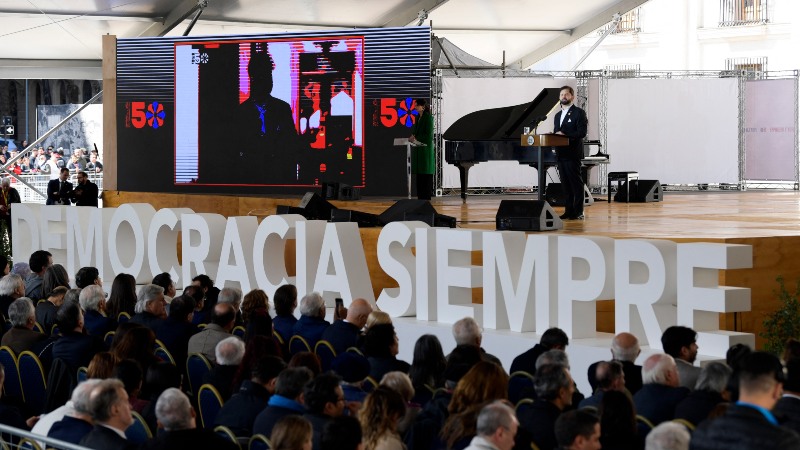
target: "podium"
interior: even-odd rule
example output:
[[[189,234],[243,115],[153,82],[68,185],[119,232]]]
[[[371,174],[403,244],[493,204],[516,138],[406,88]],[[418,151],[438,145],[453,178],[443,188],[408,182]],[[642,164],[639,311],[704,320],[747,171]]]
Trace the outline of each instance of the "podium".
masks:
[[[412,142],[406,138],[395,138],[393,142],[393,146],[405,146],[407,150],[407,190],[408,198],[411,199],[411,174],[412,170],[411,157],[411,147],[424,147],[427,145],[422,143],[416,142]]]
[[[542,153],[542,147],[564,147],[569,145],[569,138],[563,135],[551,134],[522,134],[520,138],[520,142],[523,147],[534,147],[538,148],[538,160],[537,164],[538,182],[538,200],[544,200],[545,189],[546,185],[546,168],[543,168]]]

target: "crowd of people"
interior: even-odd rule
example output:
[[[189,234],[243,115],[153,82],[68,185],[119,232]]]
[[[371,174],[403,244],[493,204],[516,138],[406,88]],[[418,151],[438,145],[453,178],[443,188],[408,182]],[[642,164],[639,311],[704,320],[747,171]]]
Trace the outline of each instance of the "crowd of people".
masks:
[[[24,146],[23,150],[31,150],[25,156],[18,158],[8,170],[17,174],[43,174],[50,175],[51,179],[56,178],[61,168],[66,168],[75,173],[82,171],[93,174],[100,174],[103,170],[103,165],[100,160],[98,150],[94,149],[88,151],[84,148],[76,148],[71,151],[60,148],[40,146],[28,149]],[[0,163],[4,164],[13,158],[17,157],[19,153],[18,149],[9,150],[7,145],[0,148]]]
[[[137,288],[133,275],[117,274],[106,296],[97,268],[83,267],[73,277],[45,251],[37,251],[0,279],[0,311],[8,323],[0,342],[14,353],[34,352],[49,378],[45,406],[39,410],[6,394],[0,403],[0,423],[96,449],[133,448],[124,431],[133,424],[132,410],[139,413],[155,437],[138,444],[145,449],[238,448],[211,430],[224,425],[241,443],[259,435],[269,440],[273,449],[389,450],[466,449],[470,450],[553,449],[800,449],[800,342],[791,339],[782,358],[738,344],[730,348],[726,361],[697,365],[697,332],[681,325],[667,328],[660,339],[663,351],[640,357],[638,337],[624,332],[613,337],[608,360],[599,356],[586,375],[593,392],[578,392],[568,357],[569,336],[556,327],[543,332],[539,342],[515,358],[507,370],[499,359],[483,348],[482,329],[472,317],[459,320],[451,327],[456,346],[446,350],[435,335],[418,336],[410,363],[397,358],[400,345],[413,337],[397,335],[391,318],[363,299],[353,299],[347,307],[335,307],[333,324],[326,320],[326,304],[318,292],[299,298],[294,285],[281,286],[271,299],[260,289],[217,288],[207,275],[199,275],[179,294],[168,272]],[[197,392],[190,392],[186,362],[191,354],[202,354],[213,366],[202,379],[219,393],[224,404],[212,423],[200,424],[196,412]],[[303,350],[288,346],[293,337],[309,346]],[[317,343],[329,349],[328,357],[317,356]],[[76,373],[83,367],[88,380],[78,384]],[[156,344],[167,350],[168,358],[156,356]]]

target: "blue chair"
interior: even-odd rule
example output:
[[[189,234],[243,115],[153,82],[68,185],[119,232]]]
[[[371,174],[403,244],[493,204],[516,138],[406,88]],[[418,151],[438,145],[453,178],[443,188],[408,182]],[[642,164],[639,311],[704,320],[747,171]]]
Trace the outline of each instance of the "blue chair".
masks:
[[[20,354],[18,362],[21,383],[26,405],[31,412],[38,415],[44,411],[47,393],[47,388],[45,375],[43,367],[37,355],[29,351],[25,351]]]
[[[106,347],[106,348],[110,349],[112,343],[115,336],[115,331],[108,331],[104,336],[104,343]],[[125,313],[120,313],[123,314]]]
[[[117,317],[117,323],[120,324],[124,323],[129,321],[131,317],[127,312],[120,312]]]
[[[273,330],[272,334],[277,343],[282,347],[285,345],[285,340],[281,334],[276,330]]]
[[[151,432],[146,422],[140,414],[134,411],[131,411],[132,418],[134,419],[133,424],[128,427],[125,431],[126,438],[131,443],[138,446],[142,444],[153,437]]]
[[[61,334],[60,331],[60,330],[57,324],[54,324],[51,328],[50,335],[53,336],[57,336]]]
[[[328,341],[324,340],[319,340],[316,345],[314,352],[319,357],[321,364],[322,370],[326,371],[330,369],[333,361],[336,358],[337,354],[334,348]]]
[[[516,404],[521,400],[525,398],[532,398],[534,381],[533,377],[530,373],[522,371],[518,371],[510,374],[508,385],[508,399],[512,404]]]
[[[30,438],[24,438],[19,441],[18,448],[22,450],[42,450],[42,448],[37,441]]]
[[[262,434],[256,434],[251,437],[249,444],[249,450],[270,450],[271,446],[270,442],[268,438]]]
[[[188,355],[186,363],[186,370],[188,377],[189,387],[192,393],[197,393],[202,385],[204,375],[211,370],[211,364],[207,358],[203,355],[198,353],[192,353]]]
[[[289,344],[289,351],[291,355],[293,355],[302,352],[311,352],[312,350],[307,340],[299,335],[295,335],[290,338]]]
[[[37,322],[35,322],[33,327],[34,331],[36,331],[43,334],[45,333],[43,326]]]
[[[199,390],[197,403],[198,403],[202,427],[208,429],[212,429],[217,415],[222,408],[223,402],[221,395],[213,385],[209,384],[203,384]]]
[[[156,339],[156,347],[154,351],[155,356],[162,362],[168,362],[172,364],[172,365],[176,365],[175,361],[173,357],[162,342]]]
[[[214,433],[235,444],[238,448],[242,448],[237,438],[230,428],[221,425],[214,428]]]
[[[362,382],[362,389],[367,393],[371,392],[376,388],[377,388],[379,384],[377,380],[370,376],[369,376],[363,381]]]
[[[12,349],[7,346],[2,346],[0,349],[0,364],[3,365],[5,374],[4,389],[4,396],[10,398],[19,399],[24,402],[24,397],[19,375],[17,358]]]
[[[79,367],[77,371],[77,382],[80,383],[87,380],[88,376],[87,371],[88,371],[87,367]]]
[[[238,337],[242,339],[244,339],[245,333],[246,332],[245,327],[241,326],[237,326],[233,328],[232,333],[233,335]]]

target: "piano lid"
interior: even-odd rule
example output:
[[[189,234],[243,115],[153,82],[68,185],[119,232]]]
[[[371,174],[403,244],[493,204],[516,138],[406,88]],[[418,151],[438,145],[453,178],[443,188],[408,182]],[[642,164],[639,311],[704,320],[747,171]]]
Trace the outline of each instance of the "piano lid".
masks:
[[[535,118],[547,115],[558,103],[560,88],[545,88],[538,94],[534,100],[528,103],[511,106],[475,111],[460,118],[449,127],[443,135],[444,140],[457,141],[506,140],[518,140],[523,131],[524,127],[529,126]]]

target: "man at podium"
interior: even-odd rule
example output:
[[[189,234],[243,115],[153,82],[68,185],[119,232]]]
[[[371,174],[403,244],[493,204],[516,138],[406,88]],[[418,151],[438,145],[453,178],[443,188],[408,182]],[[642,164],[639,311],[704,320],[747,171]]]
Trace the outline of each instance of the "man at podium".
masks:
[[[428,105],[426,99],[415,99],[416,104],[415,108],[419,114],[415,122],[409,141],[422,145],[415,146],[412,155],[412,172],[416,174],[417,198],[423,200],[431,200],[433,189],[433,175],[435,168],[435,161],[433,140],[434,132],[434,121]]]
[[[584,205],[584,185],[580,175],[581,160],[583,156],[583,140],[587,134],[587,116],[584,110],[574,105],[574,89],[569,86],[563,86],[560,91],[559,98],[561,109],[554,117],[554,133],[565,136],[569,138],[569,146],[556,147],[559,174],[565,194],[565,213],[559,217],[563,219],[578,220],[584,219],[583,209]]]

